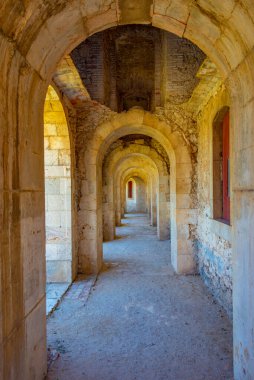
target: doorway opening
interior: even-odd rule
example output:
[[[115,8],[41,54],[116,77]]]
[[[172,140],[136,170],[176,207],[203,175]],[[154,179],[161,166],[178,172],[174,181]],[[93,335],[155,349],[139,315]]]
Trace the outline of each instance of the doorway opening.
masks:
[[[46,239],[46,279],[47,309],[47,316],[54,308],[68,288],[72,280],[72,229],[71,223],[72,219],[71,214],[71,163],[70,144],[67,121],[63,107],[57,93],[52,86],[49,86],[45,101],[44,116],[44,149],[45,183]]]

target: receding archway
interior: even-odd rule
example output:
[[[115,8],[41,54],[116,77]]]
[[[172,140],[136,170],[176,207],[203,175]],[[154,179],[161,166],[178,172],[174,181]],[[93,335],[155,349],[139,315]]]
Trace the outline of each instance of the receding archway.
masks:
[[[81,7],[78,1],[66,4],[60,3],[53,9],[51,3],[38,9],[38,3],[34,1],[30,4],[22,5],[22,12],[16,13],[12,3],[8,1],[2,7],[3,16],[1,41],[3,62],[1,66],[2,99],[1,103],[3,127],[1,142],[7,138],[9,142],[15,135],[19,141],[20,150],[14,150],[11,142],[3,148],[5,162],[14,162],[7,171],[5,164],[1,165],[2,188],[8,190],[8,197],[2,196],[2,210],[9,208],[11,202],[18,210],[18,215],[25,216],[25,220],[16,221],[7,213],[3,215],[4,255],[9,258],[9,251],[21,252],[17,261],[13,260],[18,268],[14,283],[19,285],[12,290],[20,301],[18,306],[9,306],[13,312],[4,311],[3,319],[12,327],[3,329],[4,342],[9,341],[11,334],[18,319],[16,346],[11,357],[17,364],[15,369],[6,364],[4,371],[5,376],[14,373],[25,378],[32,373],[41,374],[46,371],[45,348],[34,353],[32,349],[37,343],[45,347],[43,314],[44,302],[44,275],[39,273],[44,270],[43,185],[43,103],[49,81],[59,59],[88,35],[118,23],[152,23],[156,26],[184,36],[197,43],[217,64],[228,84],[232,100],[233,145],[235,158],[233,211],[234,215],[234,296],[235,352],[235,372],[236,378],[253,374],[253,343],[251,339],[253,306],[250,302],[246,305],[246,293],[251,300],[252,284],[252,269],[248,263],[251,262],[253,241],[251,228],[253,220],[253,182],[252,147],[248,136],[252,134],[253,125],[252,121],[254,84],[253,75],[253,5],[246,0],[238,4],[233,2],[226,5],[218,0],[212,3],[199,1],[190,5],[185,2],[166,8],[161,0],[155,3],[151,15],[146,5],[141,6],[136,12],[125,3],[121,12],[116,12],[113,6],[96,6],[89,1]],[[25,325],[27,329],[38,317],[42,321],[40,333],[26,344]],[[7,269],[3,274],[3,288],[10,283],[11,271]],[[10,226],[14,226],[19,231],[13,242],[10,233]],[[36,233],[32,233],[33,228],[26,223],[28,219],[38,226]],[[33,262],[33,251],[36,246],[38,260]],[[3,300],[4,306],[10,301],[7,295]],[[3,13],[13,10],[7,19]],[[247,348],[250,355],[243,355]],[[37,368],[33,361],[41,363]],[[24,294],[29,295],[28,300],[24,298]],[[10,310],[6,305],[2,310]],[[14,52],[17,46],[20,51]],[[13,191],[16,195],[12,200]],[[26,249],[27,245],[33,249]],[[27,363],[26,369],[23,363]]]

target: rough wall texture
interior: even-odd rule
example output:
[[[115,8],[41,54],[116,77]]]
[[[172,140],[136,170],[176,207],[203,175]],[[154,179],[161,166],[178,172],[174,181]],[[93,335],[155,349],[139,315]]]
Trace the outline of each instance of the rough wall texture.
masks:
[[[225,106],[229,106],[229,98],[224,86],[221,86],[219,90],[213,95],[198,117],[199,138],[198,143],[199,148],[198,155],[198,251],[199,271],[204,281],[218,300],[226,309],[229,315],[232,315],[232,260],[231,237],[231,227],[219,221],[213,219],[213,178],[212,159],[213,155],[212,148],[212,131],[214,119],[217,113]]]
[[[196,74],[205,57],[204,53],[194,44],[173,34],[145,25],[132,25],[113,28],[93,35],[75,49],[71,54],[73,60],[92,99],[96,100],[116,111],[121,112],[135,106],[140,106],[146,110],[153,111],[156,106],[163,106],[167,103],[181,104],[189,100],[195,87],[200,82]]]

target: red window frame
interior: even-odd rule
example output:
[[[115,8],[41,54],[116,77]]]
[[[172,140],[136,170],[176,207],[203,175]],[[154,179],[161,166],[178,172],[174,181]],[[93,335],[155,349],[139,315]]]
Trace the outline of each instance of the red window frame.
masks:
[[[128,183],[128,198],[133,198],[133,183],[134,182],[130,181]]]
[[[228,111],[223,120],[222,126],[223,130],[223,138],[222,161],[222,169],[223,191],[223,206],[222,215],[223,219],[229,223],[230,219],[230,144],[229,121],[229,113]]]

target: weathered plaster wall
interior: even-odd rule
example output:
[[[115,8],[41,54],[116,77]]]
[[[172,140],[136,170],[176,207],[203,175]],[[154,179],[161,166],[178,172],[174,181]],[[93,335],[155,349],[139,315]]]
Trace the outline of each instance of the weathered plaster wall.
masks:
[[[71,229],[72,225],[71,206],[71,166],[70,143],[67,122],[61,101],[54,89],[50,85],[46,98],[44,110],[44,137],[45,159],[45,198],[46,220],[46,250],[47,282],[70,282],[72,278],[72,238]]]
[[[213,219],[213,147],[212,143],[213,139],[213,124],[216,114],[225,106],[229,106],[229,96],[223,84],[213,95],[198,116],[198,128],[199,132],[198,145],[198,224],[197,232],[198,240],[197,242],[199,271],[204,281],[216,298],[226,309],[231,317],[232,315],[232,254],[231,241],[232,227],[219,221]]]

